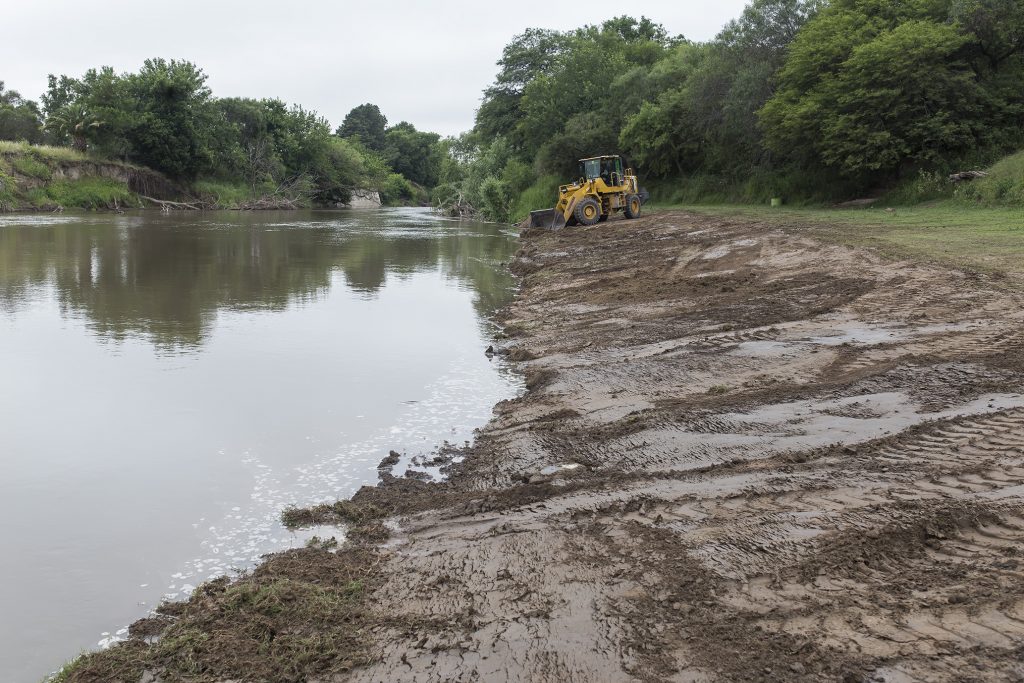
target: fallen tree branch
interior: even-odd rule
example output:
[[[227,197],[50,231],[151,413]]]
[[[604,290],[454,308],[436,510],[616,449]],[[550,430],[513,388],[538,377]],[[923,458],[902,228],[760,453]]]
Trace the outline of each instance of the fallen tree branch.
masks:
[[[949,180],[955,183],[964,181],[968,181],[980,178],[984,178],[988,175],[987,172],[974,170],[975,171],[966,171],[954,173],[949,176]]]
[[[139,194],[139,198],[149,201],[165,209],[194,210],[203,210],[204,206],[193,204],[195,203],[179,202],[165,200],[161,200]]]

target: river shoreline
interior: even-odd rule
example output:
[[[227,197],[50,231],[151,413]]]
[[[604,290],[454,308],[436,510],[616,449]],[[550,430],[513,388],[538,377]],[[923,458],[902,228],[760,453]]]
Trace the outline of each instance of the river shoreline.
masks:
[[[345,523],[350,529],[341,551],[322,545],[273,556],[248,577],[204,587],[191,599],[133,627],[133,640],[78,662],[65,680],[326,681],[540,680],[632,681],[957,680],[966,669],[980,680],[1005,680],[1018,671],[1023,636],[1024,570],[1013,549],[1024,536],[1024,346],[1021,293],[991,286],[970,273],[889,258],[806,235],[797,227],[671,211],[599,227],[525,234],[512,269],[524,279],[517,299],[498,316],[505,332],[498,344],[524,371],[528,394],[496,405],[493,418],[468,449],[442,454],[448,479],[441,484],[403,476],[381,463],[381,486],[362,488],[349,502],[291,513],[294,523]]]
[[[122,212],[126,210],[193,211],[235,210],[241,211],[294,210],[305,208],[379,208],[383,205],[379,191],[366,188],[353,188],[348,204],[314,205],[302,196],[286,192],[254,196],[251,188],[229,183],[213,183],[206,187],[196,187],[192,184],[175,182],[157,171],[129,163],[111,160],[77,158],[70,150],[26,147],[26,151],[0,151],[0,215],[19,212],[34,213],[59,213],[69,210]]]

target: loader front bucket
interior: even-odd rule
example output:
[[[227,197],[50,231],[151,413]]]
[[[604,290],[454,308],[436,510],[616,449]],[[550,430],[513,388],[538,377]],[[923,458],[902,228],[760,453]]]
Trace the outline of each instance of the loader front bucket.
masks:
[[[530,214],[530,227],[533,228],[538,227],[548,229],[553,229],[553,223],[557,212],[553,209],[532,211]]]

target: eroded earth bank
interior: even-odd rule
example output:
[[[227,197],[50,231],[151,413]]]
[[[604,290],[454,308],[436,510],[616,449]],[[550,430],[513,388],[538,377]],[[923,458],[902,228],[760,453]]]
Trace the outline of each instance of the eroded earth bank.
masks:
[[[801,230],[669,211],[632,221],[526,236],[513,268],[524,276],[520,297],[504,315],[505,347],[526,373],[529,393],[496,407],[495,417],[444,485],[384,473],[382,486],[361,491],[350,504],[308,513],[311,521],[339,515],[355,523],[353,546],[336,554],[315,548],[277,556],[247,580],[351,589],[353,577],[364,577],[344,623],[286,616],[301,597],[265,618],[273,631],[263,651],[285,647],[286,638],[338,632],[337,657],[293,667],[294,680],[381,681],[895,681],[1024,680],[1024,298],[1011,282],[881,256],[805,236]],[[243,651],[266,634],[249,624],[233,636],[223,606],[238,586],[200,590],[189,615],[169,614],[166,621],[212,635],[204,647]],[[155,678],[178,679],[170,656],[147,664]],[[202,675],[230,677],[232,663],[214,656]]]

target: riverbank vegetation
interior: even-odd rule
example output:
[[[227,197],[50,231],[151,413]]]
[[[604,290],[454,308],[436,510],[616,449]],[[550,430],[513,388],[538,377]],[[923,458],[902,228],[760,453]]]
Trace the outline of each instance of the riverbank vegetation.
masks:
[[[108,67],[89,70],[80,77],[51,75],[40,105],[0,86],[0,140],[11,141],[0,152],[9,158],[6,182],[2,178],[9,208],[41,208],[38,195],[29,198],[20,180],[35,175],[22,173],[21,166],[39,159],[60,164],[86,160],[129,164],[158,171],[179,188],[174,199],[192,205],[232,208],[260,203],[270,206],[338,205],[349,202],[355,190],[377,191],[386,204],[421,203],[427,201],[427,188],[435,183],[443,152],[438,134],[419,131],[408,121],[388,127],[386,118],[374,104],[357,106],[335,132],[325,118],[296,104],[290,106],[278,99],[216,98],[208,87],[206,73],[189,61],[150,59],[135,73],[118,73]],[[375,114],[373,135],[357,125],[368,113]],[[104,203],[104,195],[98,195],[70,206],[89,206]]]
[[[459,213],[466,205],[494,220],[516,220],[530,209],[553,204],[557,184],[574,176],[576,158],[620,151],[628,156],[656,198],[666,202],[763,202],[778,196],[790,203],[821,203],[888,194],[907,202],[955,193],[945,178],[950,172],[983,167],[1024,146],[1024,57],[1024,6],[1014,0],[917,0],[892,4],[863,0],[755,0],[710,42],[698,43],[673,35],[649,19],[621,18],[567,32],[531,28],[505,47],[495,81],[486,91],[473,130],[451,143],[452,158],[434,198]],[[1011,191],[979,192],[983,201],[1018,201]]]

